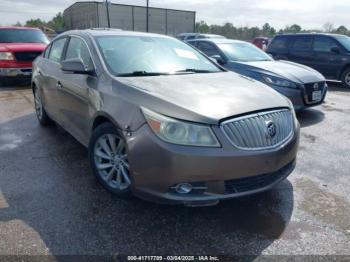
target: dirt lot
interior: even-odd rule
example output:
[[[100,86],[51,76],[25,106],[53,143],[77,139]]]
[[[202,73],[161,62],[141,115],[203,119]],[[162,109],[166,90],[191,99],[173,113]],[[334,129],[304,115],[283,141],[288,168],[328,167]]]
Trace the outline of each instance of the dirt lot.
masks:
[[[271,191],[246,198],[226,201],[217,206],[202,208],[188,208],[181,206],[161,206],[137,200],[125,201],[111,196],[94,180],[88,165],[86,149],[59,127],[42,128],[38,124],[33,110],[31,90],[27,89],[16,90],[12,88],[0,90],[0,255],[20,254],[39,255],[85,254],[104,255],[118,254],[139,255],[152,254],[248,254],[256,256],[263,254],[339,254],[350,255],[350,90],[332,86],[325,104],[303,112],[298,116],[302,127],[300,149],[296,171],[288,179]]]

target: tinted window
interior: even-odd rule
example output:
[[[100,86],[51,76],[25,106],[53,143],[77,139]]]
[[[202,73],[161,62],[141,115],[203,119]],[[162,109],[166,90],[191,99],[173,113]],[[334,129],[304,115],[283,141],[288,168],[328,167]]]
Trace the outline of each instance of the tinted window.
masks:
[[[186,39],[186,40],[190,40],[195,38],[195,35],[189,35],[191,36],[187,36]]]
[[[0,43],[45,43],[45,44],[49,43],[48,39],[42,31],[35,29],[0,29]]]
[[[315,36],[314,41],[314,51],[321,52],[330,52],[332,47],[338,46],[337,44],[332,38],[324,36]]]
[[[278,36],[274,38],[269,47],[269,49],[283,50],[288,48],[288,37],[284,36]]]
[[[217,66],[193,48],[186,44],[176,39],[161,37],[137,36],[103,36],[96,37],[99,48],[107,65],[112,73],[116,75],[125,74],[131,74],[134,72],[151,72],[174,73],[188,69],[212,72],[222,72]]]
[[[49,54],[51,46],[50,44],[45,50],[43,54],[43,55],[44,58],[48,58],[49,56]]]
[[[63,39],[59,39],[53,42],[52,45],[49,56],[49,59],[54,61],[59,62],[61,59],[64,47],[66,40],[66,38],[61,38]]]
[[[312,37],[310,36],[295,36],[294,38],[293,36],[294,42],[292,46],[292,47],[294,50],[305,51],[310,50],[312,46]]]
[[[81,59],[86,69],[92,69],[93,67],[92,62],[89,51],[84,41],[76,37],[72,37],[69,41],[68,47],[67,48],[66,55],[65,59]]]
[[[197,48],[203,52],[207,55],[209,56],[220,55],[220,53],[219,51],[214,45],[207,42],[198,42],[197,44]]]

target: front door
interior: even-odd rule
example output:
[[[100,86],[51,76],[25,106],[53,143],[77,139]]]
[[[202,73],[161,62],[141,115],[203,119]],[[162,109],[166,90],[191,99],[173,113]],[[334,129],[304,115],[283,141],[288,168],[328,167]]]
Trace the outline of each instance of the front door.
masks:
[[[90,90],[96,87],[96,77],[92,75],[67,73],[62,72],[62,77],[59,81],[60,86],[58,90],[59,108],[59,113],[63,121],[64,127],[75,136],[78,140],[84,144],[88,143],[89,126],[91,118],[89,108],[90,104],[89,103]],[[69,40],[66,51],[64,56],[64,60],[73,59],[80,59],[83,63],[86,69],[93,71],[94,68],[91,56],[88,48],[84,40],[79,37],[72,36]]]

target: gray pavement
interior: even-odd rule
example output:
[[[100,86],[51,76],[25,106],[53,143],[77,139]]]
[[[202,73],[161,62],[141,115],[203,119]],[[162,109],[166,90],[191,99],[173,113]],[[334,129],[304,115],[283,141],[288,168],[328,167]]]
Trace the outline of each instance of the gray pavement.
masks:
[[[132,255],[187,254],[248,254],[256,256],[274,254],[284,255],[337,254],[350,255],[350,91],[339,87],[331,87],[326,104],[302,112],[298,116],[302,126],[297,168],[288,179],[269,192],[245,198],[226,201],[214,207],[190,208],[179,206],[165,206],[148,203],[141,200],[121,200],[112,196],[101,187],[93,177],[87,161],[87,150],[58,126],[43,128],[38,125],[33,109],[30,89],[0,89],[0,255],[101,255],[124,254]]]

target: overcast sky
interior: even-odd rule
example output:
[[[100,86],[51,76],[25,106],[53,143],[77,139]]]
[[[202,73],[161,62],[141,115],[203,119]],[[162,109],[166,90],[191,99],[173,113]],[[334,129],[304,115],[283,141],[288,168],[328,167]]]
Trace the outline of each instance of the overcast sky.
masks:
[[[278,29],[296,23],[307,29],[321,29],[326,22],[333,23],[335,26],[344,25],[350,29],[350,0],[248,0],[150,0],[150,6],[190,10],[197,12],[197,21],[203,20],[210,24],[222,24],[226,22],[230,22],[237,26],[260,26],[267,22]],[[13,24],[19,21],[22,23],[31,18],[40,18],[46,20],[50,20],[57,12],[62,11],[76,0],[0,0],[0,25],[8,25]],[[141,5],[145,4],[145,0],[112,0],[113,3],[119,3]]]

